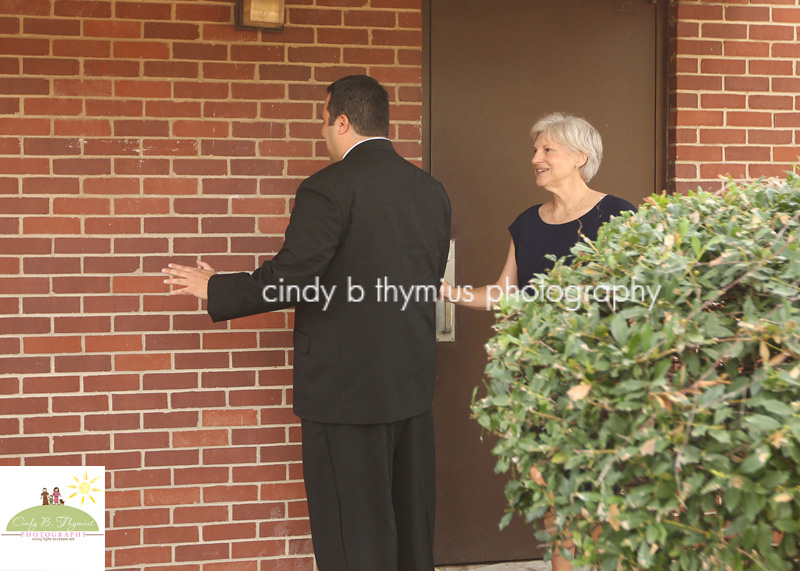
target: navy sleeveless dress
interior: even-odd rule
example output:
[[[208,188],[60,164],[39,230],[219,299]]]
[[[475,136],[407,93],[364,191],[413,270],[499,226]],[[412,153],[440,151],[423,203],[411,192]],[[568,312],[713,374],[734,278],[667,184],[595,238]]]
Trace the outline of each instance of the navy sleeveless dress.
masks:
[[[581,238],[581,234],[593,240],[596,239],[599,227],[611,218],[626,210],[635,211],[635,207],[626,200],[607,194],[589,211],[578,219],[561,224],[549,224],[543,221],[539,213],[540,204],[531,207],[518,216],[509,228],[515,247],[517,268],[517,283],[521,289],[531,280],[536,273],[542,273],[553,267],[554,262],[544,257],[550,253],[559,258],[569,255],[569,251]]]

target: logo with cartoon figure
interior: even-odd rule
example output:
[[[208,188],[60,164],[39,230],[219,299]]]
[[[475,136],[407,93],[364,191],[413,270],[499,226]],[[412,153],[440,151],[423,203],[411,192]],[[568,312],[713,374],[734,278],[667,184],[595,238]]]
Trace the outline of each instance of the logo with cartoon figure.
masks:
[[[92,485],[103,476],[97,477],[90,481],[87,468],[82,481],[74,475],[75,484],[66,486],[63,493],[58,485],[51,488],[43,487],[40,495],[41,502],[16,514],[8,523],[6,531],[19,533],[24,537],[29,537],[33,539],[67,540],[84,537],[87,532],[98,532],[100,528],[96,520],[83,510],[65,503],[80,496],[80,504],[82,508],[87,497],[94,503],[97,503],[92,494],[102,493],[101,489]],[[70,489],[75,491],[69,495]]]

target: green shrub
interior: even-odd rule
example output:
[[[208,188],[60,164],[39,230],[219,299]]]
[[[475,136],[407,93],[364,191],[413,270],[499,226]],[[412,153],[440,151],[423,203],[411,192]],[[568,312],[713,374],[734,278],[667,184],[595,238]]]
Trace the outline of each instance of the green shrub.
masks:
[[[487,397],[473,399],[473,411],[481,426],[500,437],[493,451],[498,458],[497,470],[512,473],[505,491],[511,507],[500,525],[507,524],[515,510],[532,523],[554,509],[556,528],[536,534],[552,548],[559,540],[575,539],[577,564],[598,565],[601,570],[652,569],[767,569],[771,571],[797,569],[800,526],[800,329],[798,219],[800,215],[800,176],[729,186],[725,192],[651,197],[636,214],[626,213],[602,227],[596,241],[576,244],[572,263],[557,262],[545,281],[559,287],[642,284],[658,290],[658,299],[618,304],[591,300],[573,312],[563,303],[509,297],[501,303],[496,336],[488,343]],[[537,467],[547,486],[535,483],[531,469]]]

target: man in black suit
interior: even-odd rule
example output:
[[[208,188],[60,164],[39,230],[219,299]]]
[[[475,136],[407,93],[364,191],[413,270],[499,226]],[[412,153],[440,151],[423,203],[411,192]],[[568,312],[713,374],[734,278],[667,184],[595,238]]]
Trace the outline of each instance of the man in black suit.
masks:
[[[387,91],[368,76],[347,76],[330,85],[323,109],[322,135],[333,163],[301,183],[282,249],[253,273],[220,274],[198,259],[198,268],[169,264],[167,283],[183,287],[172,292],[208,299],[208,311],[214,322],[294,306],[294,411],[302,419],[303,463],[314,550],[321,571],[431,571],[435,494],[432,406],[436,359],[434,305],[449,246],[450,204],[443,187],[431,176],[398,156],[389,140],[389,104]]]

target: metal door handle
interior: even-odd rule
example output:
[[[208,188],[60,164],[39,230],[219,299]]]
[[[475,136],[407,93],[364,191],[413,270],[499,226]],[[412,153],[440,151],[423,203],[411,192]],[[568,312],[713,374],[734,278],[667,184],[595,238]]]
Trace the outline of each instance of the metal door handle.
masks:
[[[441,301],[436,301],[436,331],[437,341],[444,342],[450,342],[454,341],[454,324],[455,312],[453,303]],[[454,269],[455,263],[455,242],[451,239],[449,252],[444,277],[449,283],[453,284],[455,273]]]

